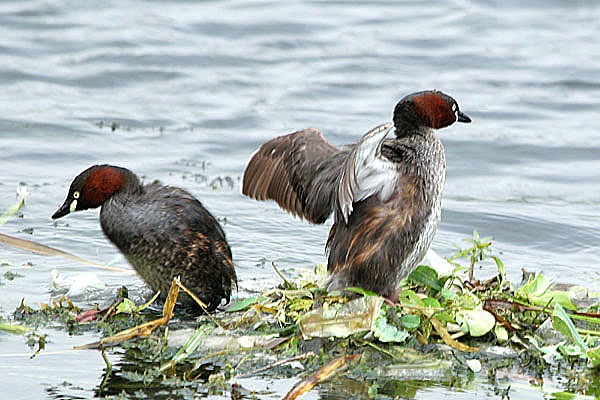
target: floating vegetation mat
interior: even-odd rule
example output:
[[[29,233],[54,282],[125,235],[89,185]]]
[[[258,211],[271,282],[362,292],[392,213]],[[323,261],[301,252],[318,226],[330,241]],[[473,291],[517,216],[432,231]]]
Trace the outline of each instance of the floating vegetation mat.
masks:
[[[32,357],[44,353],[47,337],[36,332],[42,326],[61,327],[72,335],[91,330],[96,330],[103,339],[77,347],[78,351],[97,351],[106,361],[105,373],[94,394],[101,397],[130,398],[182,398],[214,395],[235,398],[261,398],[287,391],[286,399],[297,399],[313,389],[337,394],[339,398],[384,398],[413,397],[419,388],[431,386],[465,387],[484,383],[499,397],[509,398],[513,385],[522,384],[542,388],[547,381],[554,382],[554,397],[600,396],[600,318],[598,299],[582,287],[554,283],[541,274],[526,274],[519,285],[506,281],[504,264],[492,253],[491,242],[475,233],[466,249],[461,249],[448,260],[456,268],[449,276],[441,276],[429,266],[419,266],[402,285],[397,301],[393,302],[358,288],[349,289],[356,298],[350,301],[340,293],[327,293],[323,288],[327,269],[321,265],[294,281],[281,275],[282,284],[251,297],[239,300],[217,314],[194,317],[177,311],[177,292],[186,288],[175,279],[161,315],[129,300],[125,288],[112,305],[105,309],[82,310],[65,298],[35,307],[20,303],[10,321],[0,321],[0,330],[24,335],[32,348]],[[467,278],[479,264],[488,262],[496,266],[499,275],[485,281]],[[252,387],[257,378],[286,379],[286,391]],[[108,355],[119,354],[118,362],[111,366]]]

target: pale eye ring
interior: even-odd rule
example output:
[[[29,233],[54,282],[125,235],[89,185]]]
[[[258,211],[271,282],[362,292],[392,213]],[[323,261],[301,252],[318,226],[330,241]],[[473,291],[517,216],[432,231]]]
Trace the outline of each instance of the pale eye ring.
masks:
[[[76,199],[78,199],[80,197],[80,193],[77,191],[76,190],[73,194],[73,198]]]

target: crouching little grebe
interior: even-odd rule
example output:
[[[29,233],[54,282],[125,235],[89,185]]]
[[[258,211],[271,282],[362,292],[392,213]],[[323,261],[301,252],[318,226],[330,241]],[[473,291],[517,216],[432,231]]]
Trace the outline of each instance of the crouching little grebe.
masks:
[[[456,101],[444,93],[434,90],[414,93],[401,99],[394,109],[393,122],[381,125],[366,133],[358,143],[340,150],[329,143],[318,129],[306,129],[272,139],[261,146],[250,159],[244,174],[242,193],[258,200],[272,199],[289,212],[316,224],[322,224],[333,211],[336,216],[326,244],[328,251],[329,290],[350,287],[361,287],[392,299],[396,298],[399,281],[408,275],[422,259],[430,245],[441,218],[441,198],[445,177],[445,153],[442,143],[433,130],[446,127],[456,122],[471,122],[470,118],[461,112]],[[386,137],[393,129],[393,138]]]
[[[82,172],[72,182],[65,203],[51,216],[54,220],[72,212],[101,206],[100,221],[103,232],[119,249],[146,283],[154,290],[160,290],[163,297],[168,293],[173,277],[180,275],[183,284],[208,305],[208,311],[214,311],[220,304],[222,299],[229,301],[232,288],[237,282],[231,252],[224,233],[218,222],[197,199],[183,189],[155,184],[142,185],[135,174],[124,168],[108,165],[95,165]],[[179,299],[184,305],[193,307],[197,303],[188,295],[181,292]]]

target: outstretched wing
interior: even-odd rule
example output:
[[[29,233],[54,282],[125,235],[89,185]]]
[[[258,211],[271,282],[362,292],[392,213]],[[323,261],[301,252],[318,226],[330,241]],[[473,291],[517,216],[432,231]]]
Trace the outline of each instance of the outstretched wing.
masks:
[[[340,211],[346,223],[353,209],[353,203],[364,200],[377,192],[383,201],[391,195],[396,185],[396,168],[391,161],[381,155],[381,146],[394,124],[386,123],[378,126],[366,133],[358,144],[353,147],[342,168],[337,194]]]
[[[252,155],[244,173],[242,189],[242,193],[257,200],[275,199],[279,206],[293,214],[314,223],[323,223],[331,213],[334,206],[337,181],[347,151],[341,151],[327,141],[319,130],[310,128],[272,139],[264,144]]]

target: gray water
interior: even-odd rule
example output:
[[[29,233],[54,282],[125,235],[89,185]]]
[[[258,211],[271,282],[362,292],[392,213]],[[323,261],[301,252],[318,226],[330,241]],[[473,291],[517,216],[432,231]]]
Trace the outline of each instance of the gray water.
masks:
[[[512,280],[519,280],[521,268],[544,271],[547,276],[599,290],[600,186],[600,5],[595,1],[484,1],[448,0],[435,2],[357,1],[96,1],[1,1],[0,7],[0,210],[14,204],[17,186],[25,185],[30,192],[20,218],[14,218],[0,228],[3,233],[40,242],[98,262],[128,267],[100,231],[97,211],[81,212],[53,223],[49,217],[63,201],[72,178],[91,164],[108,162],[129,168],[145,179],[183,187],[195,194],[222,222],[234,254],[242,290],[258,289],[278,280],[269,264],[274,260],[284,270],[308,268],[325,261],[324,248],[329,223],[315,227],[287,215],[272,202],[254,202],[240,195],[240,178],[249,155],[267,139],[306,127],[318,127],[336,145],[353,142],[374,125],[390,120],[395,102],[408,93],[433,87],[451,94],[473,121],[471,125],[458,124],[439,132],[447,150],[447,174],[442,221],[432,247],[444,257],[475,230],[492,237]],[[22,337],[0,332],[0,388],[12,398],[89,398],[101,380],[103,361],[94,351],[27,358],[31,351]],[[142,287],[139,279],[0,245],[0,258],[11,265],[0,268],[23,275],[12,281],[0,278],[0,314],[8,317],[24,296],[28,305],[49,301],[49,270],[57,268],[66,274],[97,272],[109,287]],[[93,335],[68,337],[63,331],[49,329],[48,353],[95,340]],[[467,399],[481,396],[477,388],[456,390],[437,386],[416,392],[416,398],[448,395]],[[296,380],[275,382],[252,380],[242,383],[249,390],[267,385],[278,399]],[[495,273],[492,267],[477,271],[477,277],[489,277]],[[316,389],[305,398],[331,398]],[[533,388],[532,397],[543,395]]]

